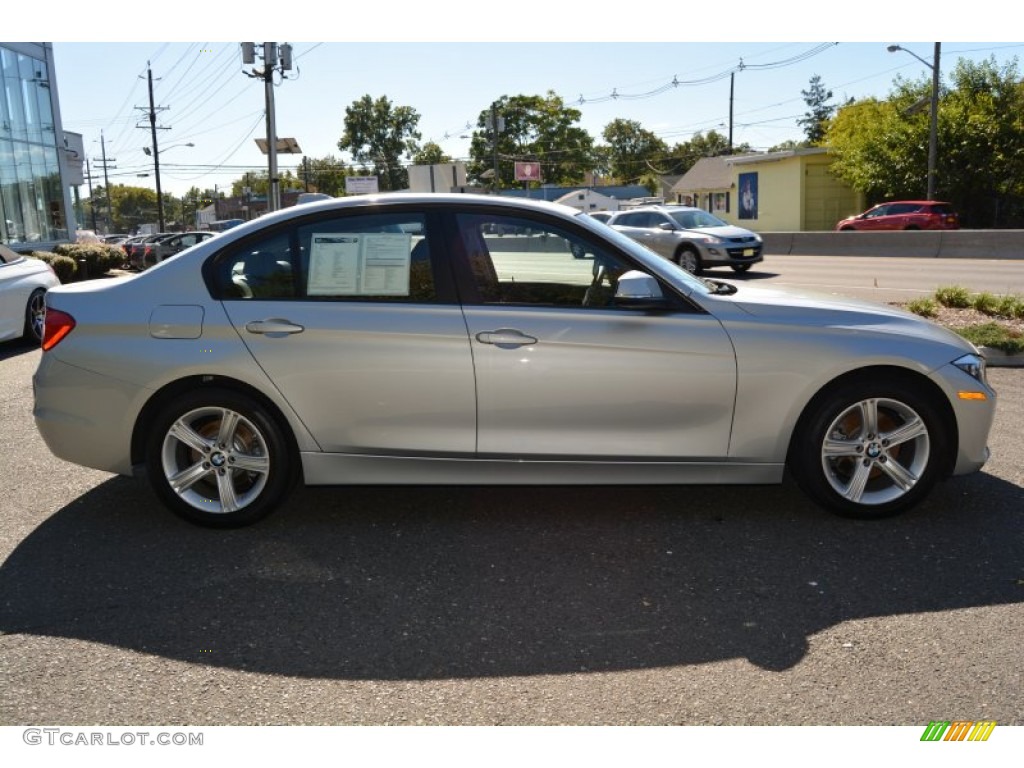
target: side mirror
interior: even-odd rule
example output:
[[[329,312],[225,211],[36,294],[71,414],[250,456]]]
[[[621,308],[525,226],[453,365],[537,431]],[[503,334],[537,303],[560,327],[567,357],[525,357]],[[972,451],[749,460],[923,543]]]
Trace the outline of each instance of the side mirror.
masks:
[[[658,229],[665,231],[673,231],[677,228],[674,225],[668,222],[662,222],[658,224]]]
[[[642,309],[663,309],[669,307],[669,302],[664,296],[658,282],[652,276],[640,271],[632,270],[624,273],[619,278],[614,299],[617,305],[629,308]]]

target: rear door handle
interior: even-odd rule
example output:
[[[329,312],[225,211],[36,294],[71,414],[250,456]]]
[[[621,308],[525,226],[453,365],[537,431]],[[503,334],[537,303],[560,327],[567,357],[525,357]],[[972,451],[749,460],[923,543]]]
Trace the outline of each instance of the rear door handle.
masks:
[[[536,344],[538,339],[527,335],[515,329],[510,329],[504,328],[491,331],[483,331],[475,335],[476,339],[482,343],[500,346],[510,346],[515,347]]]
[[[245,327],[248,332],[256,334],[275,335],[284,335],[300,333],[305,330],[303,326],[293,323],[287,319],[275,318],[248,322]]]

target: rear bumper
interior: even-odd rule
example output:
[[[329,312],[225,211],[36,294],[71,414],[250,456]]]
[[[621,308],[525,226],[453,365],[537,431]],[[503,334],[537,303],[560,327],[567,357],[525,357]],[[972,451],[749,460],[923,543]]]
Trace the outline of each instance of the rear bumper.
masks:
[[[135,385],[91,372],[62,362],[49,353],[44,353],[33,379],[34,403],[33,414],[37,428],[51,452],[59,458],[80,465],[118,474],[131,475],[130,452],[132,428],[134,423],[129,404],[137,399],[140,389]]]

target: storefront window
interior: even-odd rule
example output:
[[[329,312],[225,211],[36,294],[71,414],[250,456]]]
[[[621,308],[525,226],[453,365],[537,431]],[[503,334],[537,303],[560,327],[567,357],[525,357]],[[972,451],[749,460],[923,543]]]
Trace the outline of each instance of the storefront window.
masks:
[[[49,72],[45,61],[0,46],[0,204],[0,241],[11,244],[55,241],[68,239],[53,112],[51,102]]]

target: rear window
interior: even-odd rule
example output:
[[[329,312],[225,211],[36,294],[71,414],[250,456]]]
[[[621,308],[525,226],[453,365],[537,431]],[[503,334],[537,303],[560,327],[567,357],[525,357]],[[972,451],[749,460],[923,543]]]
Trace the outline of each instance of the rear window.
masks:
[[[949,204],[942,203],[940,204],[935,204],[931,206],[931,212],[943,215],[947,215],[954,214],[954,208]]]

